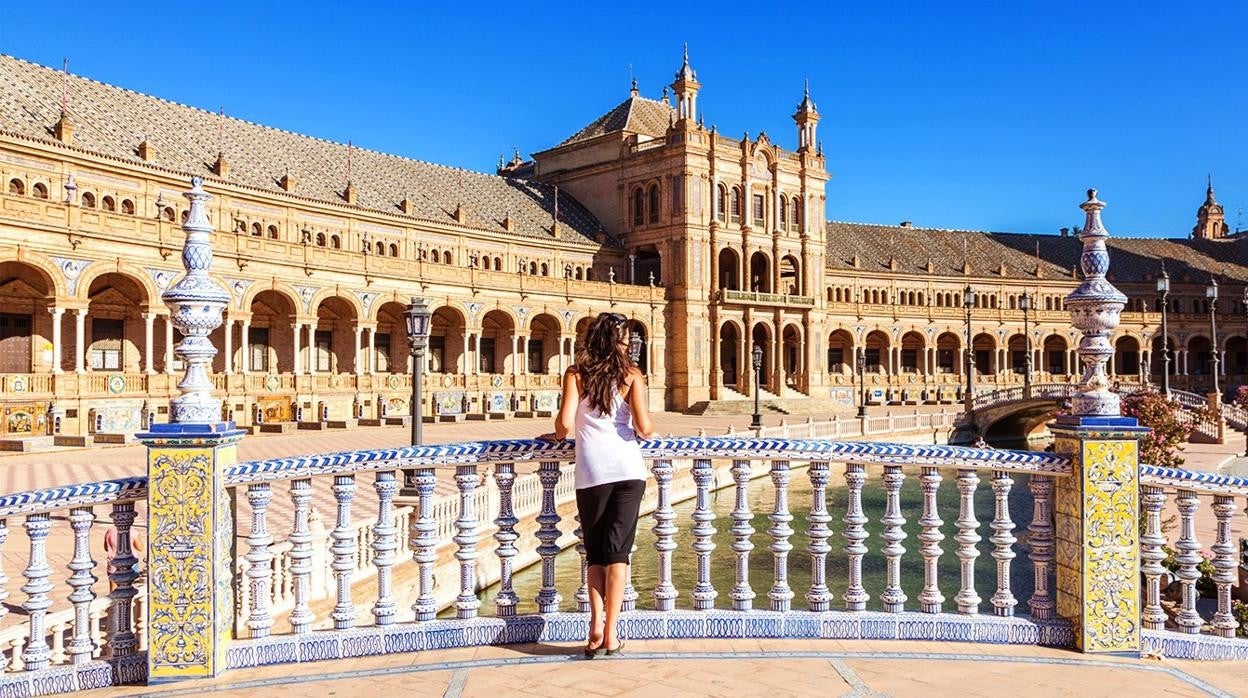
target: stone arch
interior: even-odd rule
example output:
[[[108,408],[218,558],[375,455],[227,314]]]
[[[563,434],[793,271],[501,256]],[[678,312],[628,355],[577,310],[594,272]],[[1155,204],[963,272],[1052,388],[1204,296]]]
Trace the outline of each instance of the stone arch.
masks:
[[[312,369],[317,372],[345,373],[355,370],[356,349],[353,343],[355,338],[354,328],[360,315],[360,309],[352,297],[335,294],[321,298],[315,305],[315,320],[312,326],[313,334],[309,341],[311,352]]]
[[[849,330],[842,328],[838,328],[829,333],[827,344],[827,370],[829,374],[852,374],[855,370],[855,356],[854,352],[855,344],[853,336]]]
[[[955,331],[947,330],[937,336],[935,342],[935,372],[953,374],[960,374],[963,370],[963,362],[958,358],[963,346],[963,337]]]
[[[752,253],[750,257],[749,271],[750,275],[748,288],[752,291],[767,293],[772,292],[771,265],[770,256],[765,252],[760,250]]]
[[[44,367],[50,368],[59,367],[60,357],[51,356],[51,361],[45,361],[41,349],[52,344],[54,317],[47,312],[54,302],[54,280],[43,269],[16,259],[0,260],[0,305],[6,316],[4,320],[5,333],[0,338],[0,373],[32,373]],[[61,318],[62,337],[66,319]]]
[[[781,355],[781,365],[784,383],[795,387],[800,386],[807,369],[804,365],[804,346],[805,338],[801,326],[795,323],[788,323],[782,326],[780,347]]]
[[[499,307],[483,312],[479,320],[478,341],[479,368],[481,373],[494,374],[514,374],[517,370],[515,349],[516,321],[510,313]]]
[[[719,251],[717,260],[719,288],[730,290],[741,290],[740,278],[740,271],[741,267],[740,256],[736,250],[730,247],[724,247]]]
[[[307,315],[303,302],[298,293],[290,286],[282,282],[277,282],[266,285],[251,284],[245,292],[239,305],[244,308],[250,308],[262,294],[269,292],[275,293],[288,303],[293,310],[294,317],[303,317]],[[235,307],[232,301],[231,307]]]
[[[83,283],[82,293],[87,304],[86,333],[84,340],[86,351],[86,368],[90,370],[118,372],[140,372],[145,336],[141,312],[151,301],[142,278],[122,271],[108,271],[96,275]]]
[[[557,316],[547,312],[535,314],[528,322],[528,342],[525,353],[529,373],[542,374],[550,374],[557,373],[564,325]]]
[[[10,246],[0,246],[0,259],[17,264],[23,265],[36,271],[42,281],[48,287],[48,294],[50,298],[65,298],[69,296],[66,286],[65,275],[59,266],[46,256],[40,253],[23,250]]]
[[[353,318],[362,318],[367,315],[360,300],[356,294],[339,290],[335,288],[321,289],[313,295],[308,305],[311,310],[311,315],[315,316],[317,310],[327,299],[336,298],[350,306]]]
[[[467,313],[457,304],[448,302],[439,305],[433,310],[430,321],[430,334],[427,354],[428,370],[433,373],[463,373],[466,367],[467,348],[464,343],[464,337],[467,326]]]
[[[295,368],[293,352],[295,318],[301,315],[299,301],[296,296],[276,288],[262,288],[251,294],[244,306],[250,314],[247,356],[243,356],[244,366],[250,371],[280,373],[293,373]],[[291,347],[291,351],[280,351],[278,347]]]
[[[722,385],[739,389],[744,386],[741,369],[749,363],[745,358],[743,326],[735,319],[729,318],[722,322],[717,330],[719,334],[719,356],[720,380]]]
[[[769,322],[761,320],[753,323],[750,333],[750,342],[746,350],[746,360],[749,366],[749,370],[753,372],[752,354],[755,346],[761,347],[763,351],[761,364],[762,386],[768,389],[773,389],[773,371],[769,369],[774,365],[773,355],[774,347],[773,337],[775,332]]]
[[[1141,359],[1140,355],[1142,344],[1138,337],[1130,334],[1124,334],[1116,339],[1113,345],[1114,351],[1111,374],[1122,376],[1136,376],[1140,374]]]
[[[866,372],[886,373],[888,366],[888,354],[893,343],[887,332],[877,329],[868,333],[864,339],[863,350],[866,361]]]
[[[97,279],[110,274],[117,274],[128,278],[142,289],[144,297],[142,302],[148,306],[156,304],[160,300],[161,292],[157,287],[149,274],[135,265],[121,260],[114,264],[99,263],[95,264],[89,264],[80,272],[77,284],[77,298],[84,302],[90,302],[89,291],[91,286]],[[180,277],[181,273],[174,276]]]
[[[973,336],[971,345],[975,363],[975,371],[979,374],[996,374],[999,370],[997,355],[998,343],[996,338],[993,334],[986,332],[981,332]]]
[[[929,367],[927,366],[926,351],[927,340],[923,333],[917,330],[910,330],[903,334],[899,342],[899,363],[898,370],[902,373],[929,373]]]
[[[1053,375],[1062,375],[1069,374],[1072,368],[1069,364],[1069,342],[1065,336],[1052,332],[1041,341],[1042,352],[1040,369]]]
[[[801,271],[801,264],[797,257],[791,254],[782,255],[779,265],[780,287],[775,292],[791,295],[799,295],[803,293]]]
[[[407,333],[406,318],[407,303],[401,302],[397,296],[387,301],[376,300],[371,309],[374,314],[370,320],[374,325],[372,342],[373,348],[373,365],[377,372],[411,373],[411,349]]]

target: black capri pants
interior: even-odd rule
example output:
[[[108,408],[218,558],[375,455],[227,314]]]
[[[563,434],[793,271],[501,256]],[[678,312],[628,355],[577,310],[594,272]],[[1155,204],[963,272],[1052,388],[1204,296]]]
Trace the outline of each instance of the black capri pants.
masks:
[[[644,480],[624,480],[576,490],[576,499],[586,554],[587,565],[606,565],[618,563],[628,563],[635,537],[640,507],[646,484]]]

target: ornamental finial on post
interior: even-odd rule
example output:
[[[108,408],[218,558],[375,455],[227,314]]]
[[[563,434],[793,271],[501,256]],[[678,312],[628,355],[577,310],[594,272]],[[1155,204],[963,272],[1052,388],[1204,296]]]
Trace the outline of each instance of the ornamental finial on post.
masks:
[[[229,299],[228,292],[208,275],[212,260],[211,234],[213,229],[207,217],[206,204],[212,197],[202,189],[202,177],[192,177],[192,189],[184,194],[191,204],[187,219],[183,226],[186,237],[181,259],[187,274],[162,294],[162,299],[171,310],[171,322],[184,336],[173,351],[186,363],[186,373],[178,385],[181,395],[171,401],[171,422],[187,424],[213,424],[221,421],[221,401],[212,397],[213,385],[209,378],[212,360],[217,351],[207,336],[222,324],[223,314]]]
[[[1114,352],[1109,340],[1110,333],[1119,325],[1120,315],[1128,299],[1105,278],[1109,267],[1109,255],[1105,243],[1109,233],[1102,224],[1100,212],[1106,204],[1098,199],[1096,189],[1088,189],[1088,199],[1079,206],[1086,214],[1085,226],[1078,236],[1083,244],[1080,263],[1084,279],[1078,288],[1066,297],[1065,302],[1070,309],[1073,326],[1084,333],[1077,350],[1082,368],[1076,392],[1071,401],[1072,414],[1076,416],[1121,416],[1120,397],[1111,391],[1106,366]]]

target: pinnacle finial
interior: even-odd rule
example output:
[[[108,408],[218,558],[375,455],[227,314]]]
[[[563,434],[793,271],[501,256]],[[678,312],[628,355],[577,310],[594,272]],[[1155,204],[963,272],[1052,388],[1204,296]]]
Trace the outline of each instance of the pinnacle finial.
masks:
[[[809,78],[804,78],[804,97],[809,100]]]
[[[692,82],[696,81],[696,73],[692,68],[689,61],[688,46],[687,41],[684,46],[682,67],[676,72],[675,77],[678,81],[682,80]]]

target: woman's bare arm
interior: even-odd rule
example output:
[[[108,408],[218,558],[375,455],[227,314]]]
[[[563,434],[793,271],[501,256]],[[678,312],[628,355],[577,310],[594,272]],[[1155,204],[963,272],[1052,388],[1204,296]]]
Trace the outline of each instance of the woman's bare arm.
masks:
[[[639,438],[647,439],[653,436],[653,426],[648,407],[648,398],[645,377],[640,371],[634,368],[630,374],[628,394],[628,401],[633,417],[634,428]]]
[[[576,379],[577,375],[575,367],[570,367],[564,374],[562,385],[562,402],[555,419],[553,437],[557,439],[565,439],[575,428],[575,417],[577,405],[579,401],[579,390]]]

